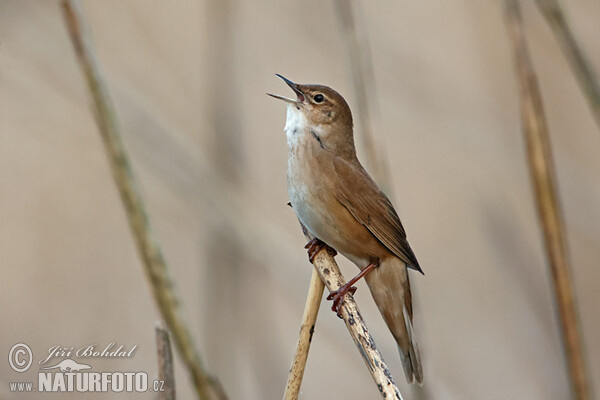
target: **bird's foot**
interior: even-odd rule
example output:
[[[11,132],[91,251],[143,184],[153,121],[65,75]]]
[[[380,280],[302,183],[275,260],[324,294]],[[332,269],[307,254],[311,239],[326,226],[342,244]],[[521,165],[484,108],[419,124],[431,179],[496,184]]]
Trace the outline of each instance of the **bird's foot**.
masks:
[[[340,305],[345,295],[349,293],[352,295],[356,292],[357,288],[349,282],[345,284],[338,289],[332,292],[328,295],[327,300],[334,300],[332,305],[331,310],[334,311],[339,318],[342,318],[341,309]]]
[[[349,293],[352,295],[356,292],[357,288],[353,286],[360,279],[373,269],[378,267],[380,263],[376,262],[377,263],[371,263],[366,267],[361,270],[358,274],[345,284],[338,289],[332,292],[328,295],[327,300],[333,300],[332,311],[336,312],[338,317],[342,318],[341,309],[340,304],[347,293]]]
[[[337,255],[336,251],[320,240],[316,238],[314,238],[307,243],[304,248],[307,249],[308,254],[310,263],[311,262],[312,264],[316,255],[320,250],[325,249],[329,252],[329,254],[333,256]]]

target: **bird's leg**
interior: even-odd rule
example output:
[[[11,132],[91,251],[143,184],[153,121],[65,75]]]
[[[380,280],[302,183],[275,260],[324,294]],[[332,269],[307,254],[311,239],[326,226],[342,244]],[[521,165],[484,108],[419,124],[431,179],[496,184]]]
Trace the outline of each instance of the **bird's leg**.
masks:
[[[316,255],[321,249],[325,249],[333,256],[337,255],[336,250],[328,246],[327,244],[316,238],[314,238],[307,243],[304,248],[307,249],[308,254],[310,263],[311,262],[312,264]]]
[[[332,308],[330,309],[336,313],[338,317],[342,318],[340,304],[346,294],[349,293],[353,295],[356,292],[357,288],[353,286],[355,283],[363,277],[374,268],[378,267],[378,263],[372,263],[363,269],[354,277],[349,281],[338,289],[332,292],[328,295],[327,300],[333,300]]]

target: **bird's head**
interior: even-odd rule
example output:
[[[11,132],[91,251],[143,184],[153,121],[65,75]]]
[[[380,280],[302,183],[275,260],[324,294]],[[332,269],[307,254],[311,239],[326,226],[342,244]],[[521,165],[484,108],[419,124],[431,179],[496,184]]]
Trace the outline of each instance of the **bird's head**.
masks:
[[[303,121],[323,142],[329,142],[333,145],[349,144],[353,145],[353,125],[351,111],[345,99],[336,91],[324,85],[306,84],[297,84],[280,75],[275,74],[280,78],[296,93],[296,99],[268,93],[268,95],[288,103],[288,123],[291,118]]]

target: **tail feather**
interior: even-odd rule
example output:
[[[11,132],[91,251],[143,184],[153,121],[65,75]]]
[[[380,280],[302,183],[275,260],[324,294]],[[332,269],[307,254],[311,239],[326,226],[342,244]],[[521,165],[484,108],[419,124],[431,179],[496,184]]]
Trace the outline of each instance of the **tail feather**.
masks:
[[[408,349],[408,360],[402,362],[406,371],[410,369],[405,366],[410,365],[412,371],[415,379],[419,385],[422,385],[423,378],[423,374],[419,348],[417,343],[413,336],[413,332],[411,318],[409,318],[408,313],[406,308],[403,309],[404,315],[404,319],[406,326],[406,328],[411,345]],[[412,377],[407,376],[407,380],[412,384]],[[400,350],[401,358],[403,358],[403,354],[401,348]]]
[[[406,378],[409,383],[415,382],[422,384],[423,374],[418,345],[414,337],[412,322],[412,305],[409,280],[406,266],[400,259],[393,257],[381,262],[379,267],[368,273],[365,278],[375,301],[386,323],[397,343]]]

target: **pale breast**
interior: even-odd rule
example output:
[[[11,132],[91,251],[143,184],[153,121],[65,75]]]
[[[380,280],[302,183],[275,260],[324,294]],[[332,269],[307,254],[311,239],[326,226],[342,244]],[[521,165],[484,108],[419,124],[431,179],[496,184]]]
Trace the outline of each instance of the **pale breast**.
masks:
[[[335,195],[335,182],[331,179],[333,173],[328,154],[321,148],[316,140],[304,131],[297,130],[293,139],[294,146],[290,147],[289,152],[287,178],[288,182],[288,191],[291,203],[299,219],[312,234],[332,247],[362,268],[369,264],[373,259],[387,253],[385,249],[375,237],[361,224],[348,211],[337,199]]]

